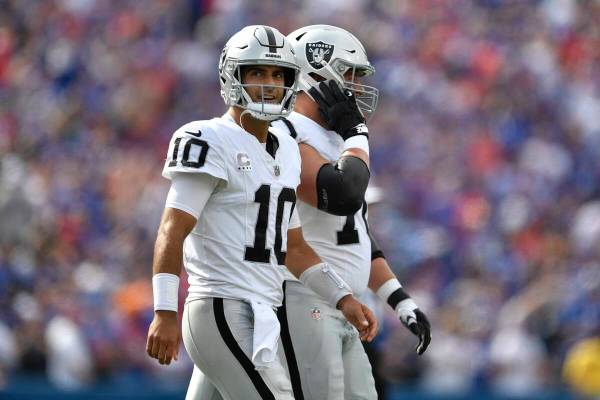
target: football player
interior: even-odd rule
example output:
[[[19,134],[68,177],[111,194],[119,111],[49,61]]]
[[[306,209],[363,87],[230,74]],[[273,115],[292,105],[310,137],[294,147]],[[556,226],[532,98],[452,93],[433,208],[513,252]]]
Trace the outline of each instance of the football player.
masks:
[[[301,92],[298,96],[296,110],[285,119],[273,124],[279,128],[286,127],[299,144],[302,161],[301,183],[298,189],[298,211],[306,240],[312,247],[351,287],[354,293],[360,295],[368,287],[393,308],[404,325],[418,337],[417,354],[423,354],[430,342],[430,325],[425,315],[403,289],[369,232],[364,197],[369,177],[369,154],[367,121],[377,107],[378,89],[360,83],[364,78],[375,73],[363,46],[355,36],[340,28],[324,25],[315,25],[296,30],[287,36],[294,50],[301,69],[299,81]],[[326,303],[317,295],[288,274],[284,301],[292,344],[286,354],[296,398],[313,399],[377,399],[369,362],[357,336],[348,326],[338,311]]]
[[[366,205],[364,197],[370,175],[367,120],[375,110],[378,98],[378,89],[359,83],[374,72],[363,46],[355,36],[340,28],[324,25],[315,25],[299,29],[287,36],[294,50],[301,69],[299,79],[300,90],[295,109],[287,118],[273,123],[275,128],[289,132],[298,142],[302,159],[301,183],[298,189],[298,210],[306,240],[317,252],[352,288],[354,293],[363,293],[367,286],[395,310],[400,320],[418,338],[417,353],[422,354],[431,342],[430,325],[425,315],[403,289],[368,230]],[[369,361],[354,331],[343,319],[340,313],[289,274],[285,287],[284,305],[279,311],[281,323],[288,328],[290,335],[282,334],[287,362],[296,399],[377,399]],[[186,400],[219,399],[219,395],[201,373],[195,368]],[[287,262],[294,260],[289,254]]]
[[[147,353],[162,364],[169,364],[177,355],[181,336],[193,362],[216,387],[224,399],[293,399],[290,380],[277,355],[281,327],[274,310],[281,305],[286,253],[291,256],[287,267],[308,287],[325,299],[357,328],[362,339],[371,341],[378,327],[371,312],[354,298],[348,284],[308,246],[303,237],[295,207],[297,186],[300,182],[300,159],[297,145],[289,135],[269,128],[270,121],[289,114],[294,107],[298,69],[290,44],[276,29],[265,26],[250,26],[241,30],[228,41],[220,57],[219,70],[222,97],[229,109],[223,117],[188,123],[175,132],[169,146],[163,174],[171,183],[155,246],[153,268],[154,317],[148,332]],[[188,272],[190,287],[184,310],[181,335],[177,317],[179,277],[182,263]]]

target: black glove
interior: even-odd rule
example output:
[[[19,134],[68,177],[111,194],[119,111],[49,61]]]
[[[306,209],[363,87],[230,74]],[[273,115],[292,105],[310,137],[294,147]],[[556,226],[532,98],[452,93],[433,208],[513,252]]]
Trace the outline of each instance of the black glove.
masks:
[[[402,288],[398,288],[388,299],[388,303],[393,307],[402,323],[415,335],[419,338],[419,342],[416,348],[416,352],[421,355],[425,352],[431,341],[431,329],[429,321],[423,312],[417,307],[415,303],[406,292],[404,292]]]
[[[419,342],[415,350],[416,350],[417,354],[421,355],[425,352],[429,345],[431,341],[431,331],[430,324],[427,318],[423,312],[418,309],[414,309],[414,313],[417,319],[411,320],[409,318],[408,325],[402,321],[409,330],[415,335],[419,338]]]
[[[353,136],[362,135],[368,137],[368,129],[365,124],[365,119],[358,108],[354,94],[349,90],[340,88],[339,84],[333,80],[323,82],[319,82],[319,91],[316,87],[309,88],[309,93],[318,105],[320,113],[324,120],[331,130],[335,131],[345,140]]]

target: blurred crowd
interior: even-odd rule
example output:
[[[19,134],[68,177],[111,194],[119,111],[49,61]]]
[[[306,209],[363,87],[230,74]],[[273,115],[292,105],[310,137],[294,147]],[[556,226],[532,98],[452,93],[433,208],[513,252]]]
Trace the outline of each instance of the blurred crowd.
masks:
[[[383,314],[384,328],[377,344],[384,357],[375,367],[390,382],[447,393],[486,387],[518,395],[559,388],[575,372],[562,370],[568,351],[583,340],[600,335],[600,0],[477,1],[399,0],[166,0],[109,2],[97,0],[0,0],[0,389],[14,374],[45,373],[58,388],[73,389],[115,376],[188,376],[192,364],[186,359],[167,368],[156,365],[145,354],[146,331],[152,316],[151,265],[154,239],[169,183],[160,174],[171,134],[180,124],[224,113],[217,77],[218,54],[229,36],[248,24],[269,24],[286,33],[304,25],[326,23],[346,28],[362,40],[377,71],[373,83],[380,88],[380,104],[370,124],[373,182],[383,193],[369,211],[372,228],[395,271],[433,322],[433,344],[422,358],[414,355],[414,339],[389,312]]]

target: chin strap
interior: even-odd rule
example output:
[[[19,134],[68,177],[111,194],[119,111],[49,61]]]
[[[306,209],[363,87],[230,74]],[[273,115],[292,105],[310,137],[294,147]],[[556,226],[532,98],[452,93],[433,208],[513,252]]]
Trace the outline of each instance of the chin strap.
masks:
[[[240,115],[240,124],[241,128],[245,130],[244,126],[243,125],[243,118],[245,114],[248,114],[252,116],[253,115],[251,115],[249,110],[244,110]]]

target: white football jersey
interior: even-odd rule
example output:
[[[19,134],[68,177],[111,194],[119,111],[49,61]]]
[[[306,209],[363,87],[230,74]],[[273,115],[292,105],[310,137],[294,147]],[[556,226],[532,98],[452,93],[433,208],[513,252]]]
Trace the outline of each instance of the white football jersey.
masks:
[[[356,296],[360,296],[365,290],[367,286],[370,272],[371,258],[371,245],[367,229],[367,210],[365,205],[352,216],[342,217],[329,214],[299,200],[297,206],[304,238],[323,260],[335,268],[336,272],[349,284]],[[343,151],[343,139],[333,131],[328,131],[312,120],[297,112],[292,112],[287,118],[293,125],[297,133],[296,142],[309,145],[318,151],[322,157],[331,162],[338,160]],[[276,128],[289,131],[282,120],[272,123]],[[295,279],[289,272],[285,279]]]
[[[300,181],[300,158],[298,146],[286,131],[278,133],[276,128],[271,128],[266,147],[278,142],[274,159],[267,151],[264,144],[238,126],[228,114],[222,117],[206,121],[196,121],[186,124],[175,132],[171,140],[162,176],[169,178],[179,172],[208,174],[221,180],[206,204],[194,228],[184,243],[184,264],[189,277],[190,286],[187,301],[207,297],[219,297],[255,301],[278,306],[282,300],[282,286],[285,268],[284,264],[289,220],[296,201],[296,189]]]

